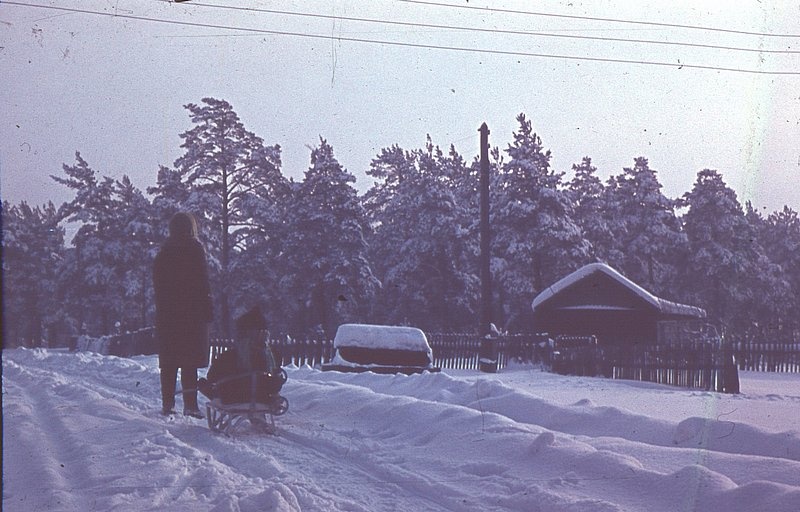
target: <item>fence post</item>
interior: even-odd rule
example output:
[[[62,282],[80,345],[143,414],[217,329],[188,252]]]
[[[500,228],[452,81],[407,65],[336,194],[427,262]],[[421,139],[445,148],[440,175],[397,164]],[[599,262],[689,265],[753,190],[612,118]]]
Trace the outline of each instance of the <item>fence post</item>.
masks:
[[[481,372],[492,373],[496,373],[498,370],[498,339],[492,334],[490,333],[483,336],[481,339],[479,351],[479,368]]]
[[[740,392],[740,388],[738,370],[735,364],[733,352],[728,343],[723,340],[722,353],[723,360],[722,365],[723,383],[722,381],[723,392],[733,394],[737,394]]]

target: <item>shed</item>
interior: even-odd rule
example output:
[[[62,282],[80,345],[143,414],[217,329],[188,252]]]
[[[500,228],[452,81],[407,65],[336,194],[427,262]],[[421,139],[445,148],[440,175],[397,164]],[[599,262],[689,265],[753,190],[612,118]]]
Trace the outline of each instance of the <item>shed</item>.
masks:
[[[706,311],[697,307],[673,302],[657,297],[604,263],[592,263],[581,268],[561,279],[541,292],[532,302],[534,327],[540,332],[547,332],[553,335],[596,335],[601,344],[613,344],[629,342],[655,342],[658,337],[658,323],[664,321],[696,320],[706,317]]]

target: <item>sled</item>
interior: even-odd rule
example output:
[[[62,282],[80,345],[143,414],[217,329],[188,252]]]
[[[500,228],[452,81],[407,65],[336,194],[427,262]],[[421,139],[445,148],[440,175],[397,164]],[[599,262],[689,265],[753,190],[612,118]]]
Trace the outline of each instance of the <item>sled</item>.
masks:
[[[288,411],[289,401],[278,393],[287,379],[286,371],[279,367],[280,372],[274,375],[270,372],[251,372],[233,375],[210,384],[210,390],[203,393],[213,398],[206,404],[206,416],[209,428],[216,433],[232,434],[246,421],[263,432],[272,434],[276,432],[274,417],[283,415]],[[251,400],[244,402],[232,402],[224,403],[218,392],[222,384],[243,378],[250,377],[250,394]],[[271,379],[278,378],[279,382],[272,393],[265,396],[260,400],[256,399],[259,377],[265,377]]]
[[[234,403],[224,404],[217,397],[206,404],[206,416],[209,428],[213,432],[231,435],[237,431],[244,423],[248,422],[259,431],[270,434],[276,434],[274,417],[285,414],[289,406],[288,400],[280,395],[274,395],[270,403],[251,402],[247,403]]]

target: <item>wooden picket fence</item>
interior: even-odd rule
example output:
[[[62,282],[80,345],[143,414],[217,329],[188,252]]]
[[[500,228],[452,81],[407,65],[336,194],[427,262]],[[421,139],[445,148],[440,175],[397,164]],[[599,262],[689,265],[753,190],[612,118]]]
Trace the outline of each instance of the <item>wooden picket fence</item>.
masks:
[[[333,358],[333,340],[296,340],[289,337],[275,338],[270,338],[265,335],[267,345],[271,347],[280,366],[288,366],[292,365],[316,367],[328,362]],[[235,340],[226,338],[211,338],[210,343],[210,359],[212,360],[236,344]]]
[[[800,373],[800,341],[762,341],[745,337],[731,337],[729,341],[739,369],[748,371],[794,373]]]
[[[502,370],[510,364],[537,365],[546,370],[567,375],[601,376],[609,378],[645,381],[681,387],[702,389],[731,393],[738,392],[738,370],[800,373],[800,342],[764,343],[748,339],[725,339],[704,337],[693,339],[682,337],[656,343],[645,340],[627,340],[617,345],[600,345],[594,336],[556,336],[552,338],[545,334],[518,334],[496,337],[490,356],[496,363],[497,370]],[[433,365],[445,369],[477,370],[481,368],[481,357],[486,358],[485,345],[477,334],[431,333],[427,335],[434,354]],[[267,341],[283,366],[290,365],[317,367],[330,361],[334,355],[333,342],[329,340],[296,340],[286,337]],[[233,340],[214,339],[211,346],[212,357],[232,346]]]
[[[434,357],[433,366],[445,369],[462,369],[479,370],[481,338],[476,335],[432,333],[427,335]],[[293,365],[299,366],[308,365],[314,367],[330,362],[334,355],[333,342],[329,340],[298,340],[288,337],[270,338],[265,334],[266,342],[272,349],[282,366]],[[498,369],[504,368],[512,361],[522,364],[534,364],[546,361],[549,356],[546,335],[520,335],[508,335],[497,340],[496,360]],[[234,345],[234,339],[214,338],[210,342],[210,359],[214,358]]]
[[[752,336],[718,338],[704,333],[691,332],[687,335],[670,331],[670,335],[656,343],[645,340],[627,340],[617,345],[601,346],[593,336],[556,336],[552,338],[546,334],[519,334],[502,336],[494,340],[489,358],[496,362],[496,370],[502,370],[510,364],[534,365],[560,374],[599,376],[610,378],[647,381],[682,387],[734,392],[738,387],[738,370],[768,372],[800,373],[800,341],[762,341]],[[434,365],[443,369],[481,370],[482,340],[477,334],[449,333],[428,333],[427,337],[433,350]],[[126,357],[141,354],[153,354],[158,351],[153,327],[97,338],[84,336],[76,338],[70,348]],[[318,367],[333,360],[333,340],[298,340],[288,337],[270,338],[264,333],[282,367],[292,365]],[[232,346],[235,341],[216,337],[210,341],[210,355],[212,359]]]
[[[598,374],[604,376],[616,379],[639,380],[689,388],[696,388],[731,393],[738,393],[739,389],[738,371],[730,347],[720,343],[710,343],[705,340],[691,342],[683,341],[652,343],[635,343],[631,345],[598,348]]]
[[[431,333],[426,335],[433,351],[434,365],[444,369],[461,369],[476,370],[480,368],[481,337],[476,335],[453,333]],[[497,361],[497,369],[503,369],[513,362],[520,364],[535,364],[545,362],[549,358],[548,336],[543,334],[516,334],[499,337],[495,340],[496,346],[491,358]]]
[[[727,337],[723,343],[702,339],[693,340],[683,337],[671,343],[662,341],[658,343],[629,341],[617,347],[600,347],[592,336],[558,336],[551,338],[545,334],[517,334],[497,337],[494,356],[499,371],[513,363],[538,366],[558,373],[578,375],[598,375],[610,378],[642,380],[684,387],[720,390],[726,388],[725,377],[733,374],[726,367],[733,360],[738,370],[746,371],[800,373],[800,341],[761,341],[753,337]],[[446,369],[476,370],[480,368],[481,339],[478,335],[458,333],[428,333],[427,337],[434,353],[434,366]],[[158,351],[153,328],[145,328],[138,331],[96,338],[81,337],[70,347],[74,350],[88,350],[125,357],[141,354],[153,354]],[[267,340],[283,366],[292,365],[317,367],[332,360],[334,353],[332,340],[299,340],[284,337]],[[210,354],[212,358],[233,345],[233,340],[216,338],[211,340]]]

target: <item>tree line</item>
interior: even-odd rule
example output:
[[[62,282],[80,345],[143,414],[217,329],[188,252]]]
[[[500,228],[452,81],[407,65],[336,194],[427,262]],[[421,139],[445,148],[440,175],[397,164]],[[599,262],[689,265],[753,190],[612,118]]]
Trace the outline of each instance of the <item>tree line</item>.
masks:
[[[362,196],[354,189],[355,177],[336,160],[332,146],[322,137],[310,155],[310,163],[301,180],[287,179],[281,171],[281,149],[246,129],[228,101],[207,98],[186,106],[193,127],[181,135],[183,154],[171,167],[159,167],[154,186],[139,191],[126,176],[118,180],[99,174],[77,152],[75,162],[51,178],[72,191],[73,199],[59,206],[3,203],[3,324],[5,345],[63,340],[77,333],[100,335],[154,324],[151,266],[174,212],[189,211],[196,215],[208,255],[216,310],[213,332],[230,336],[233,318],[257,302],[266,311],[271,331],[299,337],[331,338],[340,323],[359,322],[414,325],[428,331],[476,331],[479,314],[479,163],[460,156],[452,145],[445,151],[428,139],[422,148],[408,150],[395,145],[381,149],[366,172],[374,182]],[[531,301],[542,289],[588,262],[604,261],[659,297],[703,307],[723,331],[798,338],[800,319],[800,219],[792,208],[762,216],[749,202],[743,206],[715,169],[700,170],[691,190],[677,198],[667,198],[646,157],[634,158],[633,165],[603,182],[588,156],[572,166],[570,176],[550,166],[551,154],[522,113],[510,144],[491,149],[491,269],[493,284],[493,322],[505,332],[531,332]],[[79,226],[69,245],[64,238],[67,223]]]

